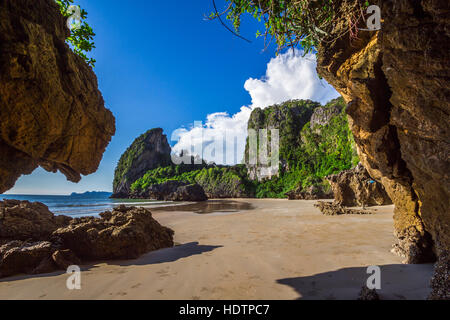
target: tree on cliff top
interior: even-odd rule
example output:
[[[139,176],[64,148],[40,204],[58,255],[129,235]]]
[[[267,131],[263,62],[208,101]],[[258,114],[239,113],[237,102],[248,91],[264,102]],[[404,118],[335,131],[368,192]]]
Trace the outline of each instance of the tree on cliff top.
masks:
[[[350,38],[356,38],[358,33],[358,23],[364,19],[364,9],[370,5],[367,0],[258,0],[226,0],[229,6],[222,12],[218,11],[214,0],[212,0],[215,11],[208,17],[212,20],[217,18],[226,26],[221,17],[224,16],[231,21],[238,36],[241,23],[241,19],[244,14],[249,14],[259,21],[264,21],[265,32],[257,31],[256,37],[263,36],[266,42],[266,47],[274,40],[280,50],[289,47],[303,47],[305,54],[311,51],[319,45],[350,33]],[[339,23],[347,24],[341,34],[331,36],[332,28]]]
[[[71,28],[70,32],[70,36],[67,38],[67,42],[72,46],[74,52],[81,57],[86,61],[88,65],[94,67],[96,60],[92,58],[88,58],[87,53],[91,51],[95,48],[93,38],[95,34],[92,29],[86,21],[87,13],[84,9],[80,9],[78,17],[74,16],[75,12],[71,11],[71,6],[74,0],[55,0],[58,5],[59,5],[61,13],[63,16],[68,18],[73,17],[79,19],[80,24],[75,28]]]

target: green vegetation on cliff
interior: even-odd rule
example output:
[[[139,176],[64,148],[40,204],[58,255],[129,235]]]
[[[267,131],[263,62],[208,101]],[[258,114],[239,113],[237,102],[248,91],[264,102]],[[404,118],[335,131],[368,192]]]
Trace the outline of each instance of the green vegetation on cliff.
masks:
[[[73,0],[56,0],[56,3],[59,5],[61,13],[63,16],[69,19],[71,17],[79,19],[77,27],[71,29],[70,35],[67,39],[67,42],[73,47],[73,51],[81,57],[91,66],[95,66],[96,60],[92,58],[88,58],[87,55],[88,52],[92,51],[95,47],[93,40],[95,34],[92,29],[86,21],[87,16],[87,12],[83,9],[79,8],[79,12],[75,12],[71,7],[73,4]],[[79,13],[79,16],[76,15]]]
[[[156,128],[148,131],[137,138],[123,154],[120,159],[115,170],[115,174],[113,184],[114,193],[125,192],[129,192],[128,187],[150,169],[167,166],[171,164],[170,147],[165,136],[163,134],[163,130],[160,128]]]
[[[297,119],[293,121],[284,121],[279,125],[280,131],[280,160],[282,164],[279,176],[256,183],[256,198],[285,198],[286,193],[299,187],[306,188],[313,185],[321,187],[326,191],[329,187],[328,183],[324,181],[324,177],[349,169],[357,165],[359,161],[355,148],[352,134],[349,130],[347,116],[345,112],[345,104],[342,98],[332,101],[323,107],[316,108],[315,112],[327,113],[329,109],[340,110],[326,124],[317,124],[311,129],[311,122],[302,122]],[[292,110],[286,112],[285,105],[265,109],[266,117],[260,117],[260,122],[248,123],[253,128],[266,128],[273,125],[268,119],[272,119],[274,114],[279,114],[283,109],[287,119],[291,119],[290,115],[297,113]],[[290,102],[289,107],[297,107]],[[315,105],[306,104],[310,107]],[[255,119],[252,114],[251,119]]]
[[[262,109],[258,108],[253,111],[248,122],[248,129],[252,129],[256,130],[263,129],[280,129],[280,155],[286,154],[290,152],[292,146],[298,145],[299,135],[305,124],[309,122],[314,111],[321,104],[308,100],[293,100]],[[246,155],[248,155],[248,142],[246,148]]]
[[[150,186],[172,180],[199,184],[210,198],[248,197],[267,198],[286,198],[286,193],[299,188],[305,189],[311,186],[319,187],[322,191],[327,192],[330,188],[324,177],[352,168],[359,162],[349,128],[343,99],[339,98],[332,101],[323,107],[318,103],[308,100],[295,100],[263,109],[255,109],[249,119],[248,128],[257,130],[262,129],[279,129],[280,137],[280,170],[279,175],[270,179],[255,179],[259,176],[258,166],[240,165],[231,167],[202,164],[198,165],[162,165],[143,174],[135,179],[130,188],[132,197],[145,197]],[[116,176],[120,177],[132,165],[132,159],[135,159],[144,148],[143,143],[146,139],[144,135],[138,138],[122,157],[116,171]],[[247,143],[246,150],[250,147]]]
[[[246,15],[252,16],[259,21],[263,21],[265,30],[256,32],[257,37],[263,36],[267,46],[271,41],[275,42],[280,50],[289,47],[301,47],[307,53],[314,50],[320,43],[330,41],[330,33],[341,18],[344,24],[342,31],[337,37],[349,34],[356,38],[358,33],[358,23],[364,19],[364,11],[369,5],[369,1],[357,0],[319,0],[311,1],[305,0],[301,1],[281,0],[227,0],[228,6],[225,11],[219,12],[216,6],[214,12],[210,15],[210,19],[219,19],[225,24],[221,17],[224,16],[233,23],[234,28],[238,34],[242,18]]]
[[[131,189],[132,194],[139,195],[146,192],[151,185],[156,184],[160,184],[172,180],[186,182],[191,184],[195,183],[201,185],[208,196],[212,198],[247,197],[253,196],[253,192],[254,184],[247,179],[247,171],[244,165],[240,165],[231,167],[199,165],[174,165],[148,171],[145,175],[132,184]]]

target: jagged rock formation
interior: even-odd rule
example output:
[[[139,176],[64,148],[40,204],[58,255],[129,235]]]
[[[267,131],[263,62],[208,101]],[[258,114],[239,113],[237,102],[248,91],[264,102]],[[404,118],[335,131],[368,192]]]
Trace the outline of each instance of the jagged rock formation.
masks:
[[[56,216],[48,210],[48,207],[40,203],[31,203],[27,201],[10,200],[6,200],[0,203],[0,240],[6,241],[17,240],[27,241],[28,240],[36,241],[47,240],[55,230],[67,224],[71,219],[70,217],[60,216]]]
[[[440,254],[439,259],[435,266],[435,272],[433,277],[431,281],[431,285],[432,291],[428,299],[435,300],[450,300],[450,256],[449,251],[442,251]]]
[[[72,265],[81,265],[81,260],[69,249],[63,250],[59,250],[57,245],[48,241],[31,242],[27,241],[11,241],[0,247],[0,278],[10,276],[21,273],[28,274],[34,274],[49,273],[58,270],[65,270]]]
[[[450,43],[449,1],[445,0],[400,0],[396,1],[371,1],[381,7],[383,22],[381,32],[360,31],[357,39],[349,39],[349,35],[339,38],[334,37],[346,23],[337,23],[331,37],[334,41],[318,49],[318,72],[340,92],[349,104],[347,111],[362,163],[372,177],[382,183],[395,205],[395,232],[399,240],[397,252],[406,257],[406,262],[413,263],[428,261],[433,258],[433,252],[439,254],[450,247],[450,181],[449,177],[450,129],[448,122],[450,111],[450,71],[448,67]]]
[[[78,182],[82,175],[87,175],[96,171],[106,148],[115,132],[115,121],[111,112],[105,108],[103,99],[97,84],[97,79],[93,71],[82,58],[72,52],[64,40],[70,35],[66,25],[66,20],[60,13],[58,5],[52,0],[1,0],[0,6],[0,193],[11,189],[20,175],[32,173],[39,165],[49,172],[61,171],[70,181]]]
[[[63,270],[67,270],[70,266],[75,265],[80,265],[82,262],[75,254],[72,250],[68,249],[64,249],[66,250],[57,250],[53,253],[51,258],[54,263],[58,269]]]
[[[205,201],[208,199],[203,189],[200,185],[196,184],[190,184],[186,182],[176,181],[170,180],[163,183],[151,185],[145,192],[137,195],[132,195],[133,198],[138,198],[153,199],[163,201],[187,201],[196,202]]]
[[[328,125],[333,118],[337,116],[341,113],[343,108],[339,100],[341,99],[334,99],[336,100],[330,102],[327,106],[319,107],[315,109],[311,117],[310,124],[311,128],[315,128],[318,126],[323,126]]]
[[[115,171],[115,175],[113,185],[113,193],[112,198],[127,198],[131,192],[130,188],[133,183],[144,175],[148,171],[159,167],[163,167],[171,165],[171,148],[167,141],[167,137],[163,133],[163,129],[157,128],[148,131],[136,139],[121,157]]]
[[[335,175],[327,177],[333,191],[335,203],[341,206],[353,207],[354,206],[372,206],[389,205],[393,203],[387,194],[382,184],[372,179],[365,168],[360,164],[352,170],[347,170]]]
[[[267,147],[268,154],[272,161],[270,166],[259,160],[257,164],[249,163],[252,157],[254,162],[256,152],[250,150],[251,138],[247,140],[245,159],[249,178],[255,186],[255,195],[259,198],[282,198],[287,197],[291,199],[326,199],[332,197],[329,183],[325,180],[326,176],[354,167],[359,161],[345,111],[346,105],[342,97],[331,101],[324,106],[309,100],[298,100],[290,101],[264,109],[255,109],[251,114],[248,125],[249,137],[255,133],[249,130],[270,129],[279,129],[279,165],[273,162],[278,154],[273,154],[273,137],[269,136],[270,142]],[[258,142],[258,148],[266,142],[259,137]],[[257,150],[264,154],[266,150]]]
[[[69,265],[79,265],[82,260],[121,259],[127,259],[136,258],[147,252],[173,246],[173,231],[160,225],[152,216],[151,212],[143,208],[128,208],[123,206],[107,212],[100,214],[101,218],[85,218],[73,219],[69,217],[55,217],[44,204],[15,201],[10,200],[0,203],[0,278],[22,273],[35,274],[52,272],[56,270],[66,270]]]
[[[324,190],[324,188],[320,186],[311,186],[305,189],[300,186],[296,189],[287,193],[286,194],[289,200],[310,200],[329,199],[333,199],[334,197],[333,192],[330,190]]]
[[[35,274],[43,272],[50,272],[55,270],[47,267],[48,263],[47,263],[51,256],[54,249],[51,242],[44,241],[33,243],[18,241],[12,241],[0,247],[0,277],[5,277],[20,273]]]
[[[71,249],[77,256],[83,259],[93,260],[100,259],[129,259],[136,258],[147,252],[173,246],[173,232],[171,229],[161,226],[157,221],[153,219],[150,211],[144,208],[129,208],[122,206],[114,209],[111,213],[108,211],[100,214],[100,218],[89,217],[74,219],[67,227],[56,230],[52,236],[52,240],[57,243],[61,243],[62,247]]]
[[[335,203],[320,201],[318,201],[314,206],[318,208],[322,213],[323,214],[329,216],[350,215],[360,215],[375,214],[375,212],[370,210],[361,210],[348,208]]]

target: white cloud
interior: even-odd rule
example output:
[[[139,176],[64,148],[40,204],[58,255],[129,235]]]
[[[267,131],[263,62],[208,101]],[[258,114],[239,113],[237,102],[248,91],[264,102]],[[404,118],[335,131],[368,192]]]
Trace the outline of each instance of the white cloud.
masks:
[[[172,150],[176,153],[187,150],[194,154],[199,154],[203,142],[203,157],[209,161],[213,161],[219,164],[233,164],[240,163],[243,158],[247,133],[247,123],[251,113],[256,108],[263,108],[293,99],[310,99],[324,104],[340,95],[324,80],[319,79],[316,70],[316,60],[315,55],[309,54],[303,57],[301,52],[297,50],[293,54],[292,50],[280,55],[270,61],[267,66],[266,75],[261,79],[255,79],[251,78],[246,81],[244,87],[249,93],[252,99],[252,106],[243,106],[239,112],[233,115],[223,112],[208,115],[204,126],[198,124],[190,129],[178,129],[172,137],[172,141],[178,141]],[[225,151],[222,145],[226,145]]]

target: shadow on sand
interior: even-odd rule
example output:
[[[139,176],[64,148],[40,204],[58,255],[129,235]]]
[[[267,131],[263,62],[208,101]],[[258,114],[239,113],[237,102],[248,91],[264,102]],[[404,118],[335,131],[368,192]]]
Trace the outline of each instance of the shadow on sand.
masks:
[[[197,242],[193,242],[169,248],[163,249],[145,254],[139,258],[134,260],[121,261],[115,262],[110,262],[107,264],[114,265],[126,266],[137,265],[145,265],[158,264],[170,262],[174,262],[181,259],[190,257],[196,255],[200,255],[207,252],[210,252],[224,246],[217,246],[201,245]]]
[[[277,283],[291,287],[301,296],[297,299],[312,300],[356,300],[362,288],[366,283],[371,274],[367,274],[367,268],[361,267],[355,267],[353,268],[347,268],[306,277],[290,278],[277,280]],[[388,265],[380,266],[381,270],[381,290],[377,291],[381,300],[422,300],[426,299],[430,291],[429,286],[429,282],[433,272],[433,265],[429,264],[422,265]]]
[[[201,245],[197,242],[193,242],[177,246],[147,253],[137,259],[131,260],[120,260],[91,262],[80,267],[83,272],[89,271],[93,269],[98,268],[98,264],[105,264],[119,266],[137,266],[157,264],[172,262],[192,256],[210,252],[224,246],[217,246]],[[21,280],[37,278],[42,278],[59,276],[66,273],[62,271],[57,271],[52,273],[32,275],[19,275],[6,278],[0,279],[0,283]]]

